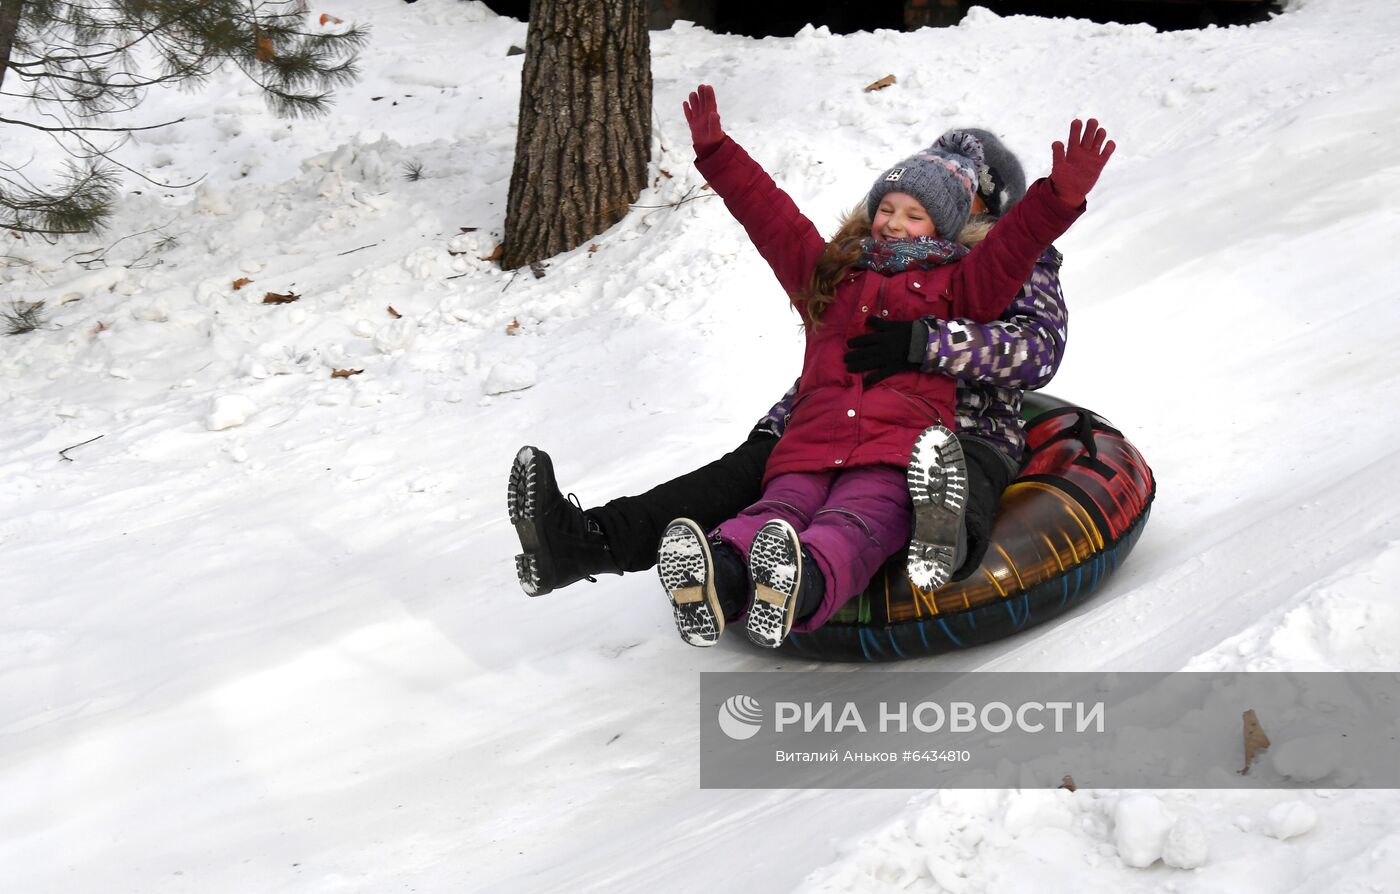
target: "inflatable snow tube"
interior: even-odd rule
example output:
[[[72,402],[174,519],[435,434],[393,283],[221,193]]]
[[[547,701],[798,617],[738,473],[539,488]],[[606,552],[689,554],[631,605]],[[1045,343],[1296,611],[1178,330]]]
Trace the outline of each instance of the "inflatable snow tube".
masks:
[[[810,633],[792,633],[781,648],[797,657],[841,661],[887,661],[938,654],[1000,639],[1063,613],[1098,590],[1132,550],[1146,522],[1155,493],[1155,478],[1141,455],[1116,428],[1092,412],[1045,395],[1027,394],[1023,413],[1027,419],[1027,460],[1022,470],[1003,495],[986,558],[974,575],[935,590],[923,590],[910,583],[905,572],[905,553],[901,550],[884,565],[864,592],[841,608],[826,625]]]

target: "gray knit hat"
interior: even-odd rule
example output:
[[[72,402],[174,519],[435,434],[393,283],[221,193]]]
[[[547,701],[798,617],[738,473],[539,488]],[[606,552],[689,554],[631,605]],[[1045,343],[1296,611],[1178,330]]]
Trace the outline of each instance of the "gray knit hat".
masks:
[[[904,192],[915,198],[929,214],[939,238],[952,240],[961,232],[969,214],[973,195],[979,180],[979,172],[984,164],[981,140],[966,131],[949,131],[928,148],[900,162],[882,174],[871,189],[866,200],[866,209],[871,218],[875,217],[882,197],[891,192]]]
[[[969,212],[958,213],[961,204],[955,195],[946,202],[952,205],[951,213],[941,220],[933,208],[943,200],[946,190],[926,189],[924,195],[919,195],[919,189],[953,174],[941,164],[935,170],[931,165],[931,158],[944,156],[951,149],[966,145],[960,136],[971,136],[981,149],[971,150],[976,167],[976,191],[992,215],[999,217],[1024,196],[1026,189],[1025,171],[1015,155],[991,132],[978,128],[960,128],[946,132],[928,149],[902,162],[882,175],[870,192],[866,204],[868,214],[873,218],[882,197],[889,192],[902,191],[914,196],[932,216],[940,238],[955,239],[965,223]]]
[[[979,128],[961,128],[962,132],[973,135],[982,143],[985,164],[979,172],[978,193],[992,215],[1000,216],[1024,196],[1026,189],[1025,173],[1019,161],[994,134]]]

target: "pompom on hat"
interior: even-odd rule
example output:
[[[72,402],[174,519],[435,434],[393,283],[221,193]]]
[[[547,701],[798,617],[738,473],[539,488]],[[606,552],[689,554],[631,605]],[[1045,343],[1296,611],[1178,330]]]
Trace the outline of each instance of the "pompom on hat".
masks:
[[[940,239],[955,239],[966,223],[974,194],[980,195],[992,215],[1000,216],[1025,194],[1026,187],[1024,171],[1018,160],[995,135],[983,129],[965,128],[947,131],[930,147],[900,162],[882,174],[871,189],[866,200],[866,211],[873,219],[883,197],[890,192],[904,192],[914,197],[929,214]]]
[[[1024,169],[1016,156],[991,132],[978,128],[961,128],[962,131],[975,137],[982,143],[984,164],[979,173],[979,183],[977,192],[992,215],[1000,216],[1025,195],[1027,186]]]

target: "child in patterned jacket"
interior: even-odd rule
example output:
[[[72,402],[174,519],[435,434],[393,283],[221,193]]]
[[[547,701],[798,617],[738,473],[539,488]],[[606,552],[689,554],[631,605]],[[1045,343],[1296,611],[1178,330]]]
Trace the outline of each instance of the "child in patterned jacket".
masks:
[[[815,630],[862,588],[880,564],[908,540],[912,507],[909,486],[947,504],[947,529],[926,540],[954,544],[961,516],[962,457],[952,432],[955,383],[945,376],[901,371],[868,385],[845,369],[846,341],[864,332],[868,317],[908,321],[929,315],[989,322],[1004,313],[1046,248],[1074,222],[1114,147],[1094,120],[1072,123],[1068,144],[1055,143],[1051,177],[1032,184],[1025,196],[971,249],[954,241],[967,221],[983,164],[983,149],[976,135],[956,130],[885,172],[867,194],[868,231],[840,234],[829,245],[783,191],[721,128],[712,88],[702,84],[684,105],[701,171],[770,265],[805,323],[806,343],[803,370],[784,434],[767,462],[762,499],[708,534],[687,518],[674,521],[662,536],[657,566],[683,640],[696,646],[714,645],[727,621],[747,615],[746,632],[758,644],[776,648],[792,629]],[[952,546],[911,558],[911,569],[935,586],[946,580],[954,562]],[[907,479],[905,466],[922,452],[925,482]]]

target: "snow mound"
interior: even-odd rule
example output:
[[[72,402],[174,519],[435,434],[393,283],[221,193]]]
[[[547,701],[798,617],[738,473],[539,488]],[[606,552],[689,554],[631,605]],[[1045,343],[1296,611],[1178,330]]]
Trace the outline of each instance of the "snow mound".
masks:
[[[211,431],[221,431],[243,425],[256,411],[256,407],[252,400],[242,395],[223,395],[215,397],[205,418],[205,427]]]

